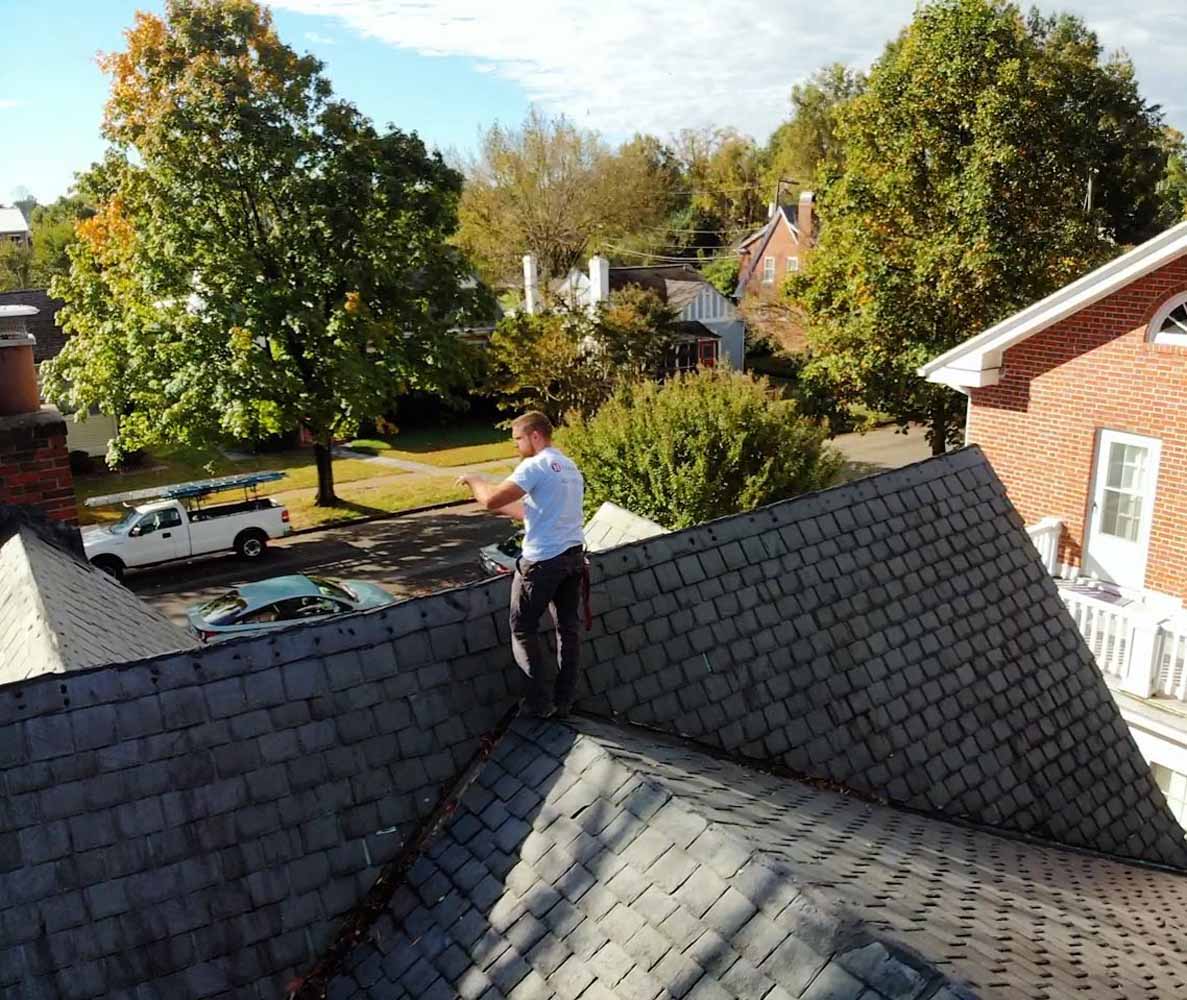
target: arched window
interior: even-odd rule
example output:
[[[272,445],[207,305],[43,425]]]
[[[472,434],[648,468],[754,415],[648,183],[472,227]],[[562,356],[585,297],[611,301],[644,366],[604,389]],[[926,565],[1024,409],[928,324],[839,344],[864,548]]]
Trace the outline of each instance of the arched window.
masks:
[[[1187,291],[1169,298],[1156,312],[1148,328],[1147,339],[1155,343],[1187,346]]]

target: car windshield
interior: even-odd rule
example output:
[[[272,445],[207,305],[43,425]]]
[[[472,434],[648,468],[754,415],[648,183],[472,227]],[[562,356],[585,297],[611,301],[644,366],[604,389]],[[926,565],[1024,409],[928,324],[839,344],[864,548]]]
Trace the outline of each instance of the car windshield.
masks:
[[[239,614],[247,607],[247,603],[237,590],[232,590],[214,599],[199,607],[199,612],[208,624],[219,626],[233,623]]]
[[[351,603],[357,603],[359,596],[342,584],[320,577],[309,577],[323,596]]]
[[[500,552],[509,557],[517,558],[521,555],[522,551],[523,532],[520,532],[500,543],[496,546]]]
[[[117,522],[109,526],[109,530],[114,533],[121,534],[127,533],[130,527],[136,522],[140,515],[140,511],[135,508],[129,508],[123,517]]]

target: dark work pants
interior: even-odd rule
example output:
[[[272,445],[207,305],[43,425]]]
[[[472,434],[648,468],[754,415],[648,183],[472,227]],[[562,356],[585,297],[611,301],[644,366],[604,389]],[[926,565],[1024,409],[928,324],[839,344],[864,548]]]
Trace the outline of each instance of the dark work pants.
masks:
[[[513,653],[518,666],[529,675],[527,705],[529,711],[543,714],[554,706],[570,706],[575,695],[579,666],[579,616],[584,555],[583,546],[575,546],[556,557],[536,563],[520,558],[512,584],[510,622]],[[558,668],[542,651],[538,627],[545,610],[551,610],[556,627]]]

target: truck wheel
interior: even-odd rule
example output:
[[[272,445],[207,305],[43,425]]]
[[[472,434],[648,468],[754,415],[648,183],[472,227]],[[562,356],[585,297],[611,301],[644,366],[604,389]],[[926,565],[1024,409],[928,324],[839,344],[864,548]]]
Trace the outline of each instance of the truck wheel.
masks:
[[[256,530],[242,532],[235,540],[235,550],[241,558],[249,560],[259,559],[265,552],[267,541],[267,536]]]
[[[92,561],[92,565],[97,569],[109,575],[118,581],[122,581],[124,574],[124,564],[117,558],[109,556],[101,556]]]

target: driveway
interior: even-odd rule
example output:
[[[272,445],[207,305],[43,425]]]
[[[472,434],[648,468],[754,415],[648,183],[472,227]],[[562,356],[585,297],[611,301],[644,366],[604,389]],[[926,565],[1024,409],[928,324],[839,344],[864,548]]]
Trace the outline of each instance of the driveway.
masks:
[[[841,472],[841,481],[849,481],[907,465],[931,457],[931,449],[925,437],[925,428],[921,425],[912,425],[908,434],[899,433],[894,426],[877,428],[864,434],[854,433],[840,435],[828,442],[842,452],[846,463]]]
[[[484,578],[477,556],[479,547],[505,538],[515,530],[510,520],[482,511],[475,503],[460,506],[327,529],[272,542],[260,563],[250,565],[231,555],[127,575],[125,582],[130,589],[178,623],[184,623],[184,609],[241,583],[289,573],[315,572],[332,577],[361,579],[374,582],[400,597],[414,596]]]

